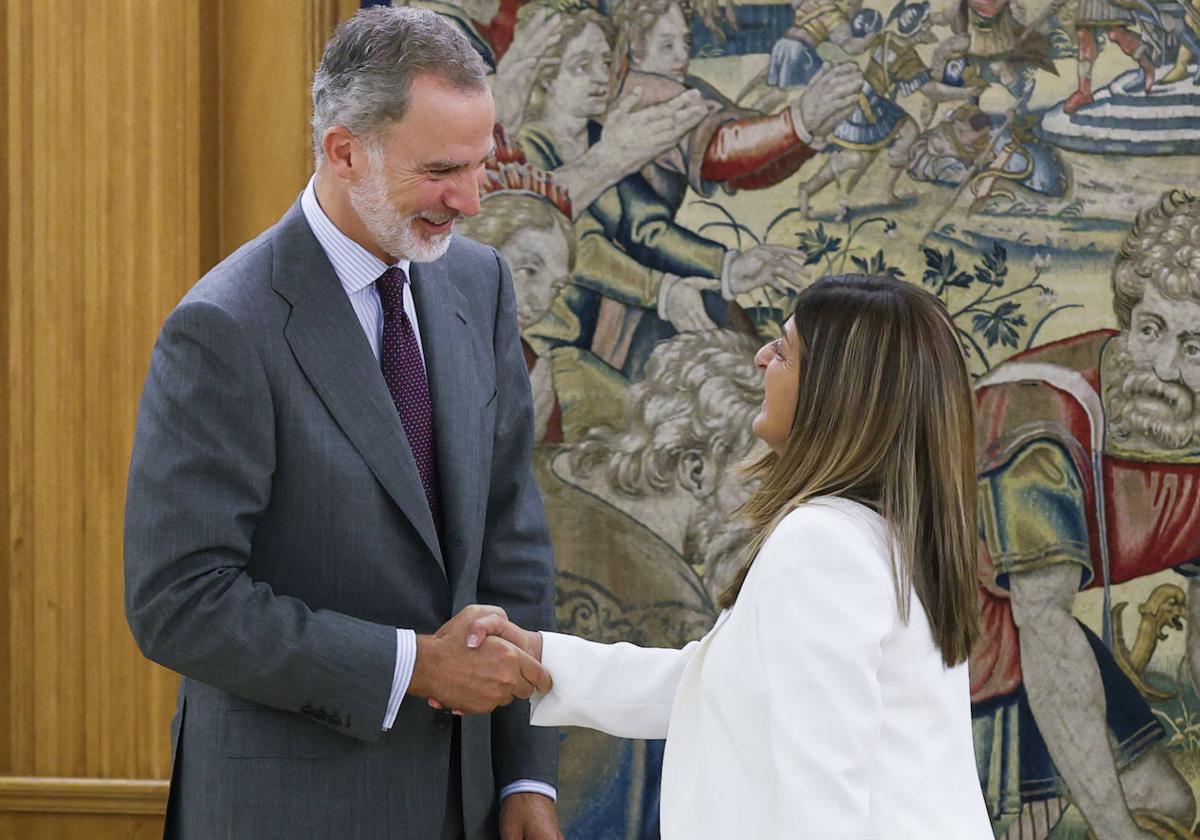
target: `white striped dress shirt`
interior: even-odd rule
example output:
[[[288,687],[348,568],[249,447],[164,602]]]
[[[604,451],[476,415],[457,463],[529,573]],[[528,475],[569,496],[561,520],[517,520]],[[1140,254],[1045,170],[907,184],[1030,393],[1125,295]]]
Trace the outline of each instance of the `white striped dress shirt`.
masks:
[[[390,266],[342,232],[329,218],[320,206],[315,191],[315,179],[311,179],[301,195],[301,207],[307,222],[333,267],[375,355],[379,359],[384,322],[382,305],[374,283]],[[385,731],[392,728],[411,679],[416,659],[416,634],[412,629],[397,628],[397,651],[391,693],[383,725]],[[405,272],[409,279],[403,290],[403,306],[412,324],[418,347],[423,356],[418,318],[411,290],[412,278],[409,272],[410,260],[402,259],[393,264]],[[500,798],[519,792],[537,792],[556,800],[556,788],[542,782],[533,780],[519,780],[501,789]]]

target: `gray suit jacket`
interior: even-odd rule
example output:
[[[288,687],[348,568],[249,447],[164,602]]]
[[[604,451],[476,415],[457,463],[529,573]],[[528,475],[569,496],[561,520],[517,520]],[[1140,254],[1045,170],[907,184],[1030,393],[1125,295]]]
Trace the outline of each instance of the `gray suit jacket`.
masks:
[[[231,255],[196,284],[167,319],[154,349],[137,421],[126,509],[126,611],[144,655],[183,675],[176,717],[171,825],[185,838],[437,838],[444,815],[451,744],[450,720],[418,699],[406,699],[390,732],[380,732],[395,666],[395,626],[430,634],[467,603],[498,603],[526,627],[549,628],[553,620],[553,567],[541,500],[530,469],[532,408],[507,267],[493,249],[456,237],[445,258],[413,267],[413,287],[434,407],[444,521],[440,542],[401,423],[371,349],[332,267],[296,203],[278,224]],[[520,778],[556,782],[556,734],[528,726],[528,704],[517,702],[491,715],[463,719],[461,763],[467,838],[494,837],[497,789]]]

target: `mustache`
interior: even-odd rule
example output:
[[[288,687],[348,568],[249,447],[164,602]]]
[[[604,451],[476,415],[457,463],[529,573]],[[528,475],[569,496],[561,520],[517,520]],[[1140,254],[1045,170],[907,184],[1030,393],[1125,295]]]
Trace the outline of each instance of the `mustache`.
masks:
[[[1180,419],[1190,417],[1195,411],[1196,395],[1189,389],[1180,384],[1161,380],[1154,373],[1143,371],[1130,371],[1118,387],[1122,395],[1143,405],[1156,404],[1173,417]]]
[[[1182,449],[1200,438],[1200,415],[1197,411],[1197,396],[1181,385],[1161,380],[1151,372],[1131,371],[1110,390],[1108,413],[1114,436],[1119,440],[1135,434],[1144,435],[1161,447],[1170,450]]]
[[[462,213],[455,211],[448,211],[443,213],[425,212],[419,213],[418,217],[432,224],[442,224],[453,221],[456,222],[462,218]]]

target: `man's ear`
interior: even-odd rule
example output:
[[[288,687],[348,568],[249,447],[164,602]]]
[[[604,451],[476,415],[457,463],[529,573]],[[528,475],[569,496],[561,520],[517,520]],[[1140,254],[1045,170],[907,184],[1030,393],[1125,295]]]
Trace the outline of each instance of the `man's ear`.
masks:
[[[367,171],[366,151],[362,144],[349,129],[341,125],[335,125],[326,130],[322,138],[321,145],[325,158],[325,164],[335,176],[343,180],[356,181]]]
[[[695,450],[690,450],[681,455],[677,468],[677,480],[684,489],[696,496],[705,496],[711,493],[715,486],[716,471],[705,457],[699,452]]]

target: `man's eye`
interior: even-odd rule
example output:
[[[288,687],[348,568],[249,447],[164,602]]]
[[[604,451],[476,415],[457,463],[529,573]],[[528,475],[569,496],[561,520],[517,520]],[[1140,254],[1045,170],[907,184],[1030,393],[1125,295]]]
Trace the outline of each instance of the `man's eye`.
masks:
[[[1144,324],[1140,329],[1140,333],[1143,337],[1150,338],[1158,337],[1158,330],[1153,324]]]
[[[1184,354],[1188,359],[1193,361],[1200,360],[1200,343],[1193,342],[1189,342],[1184,345],[1183,350]]]

